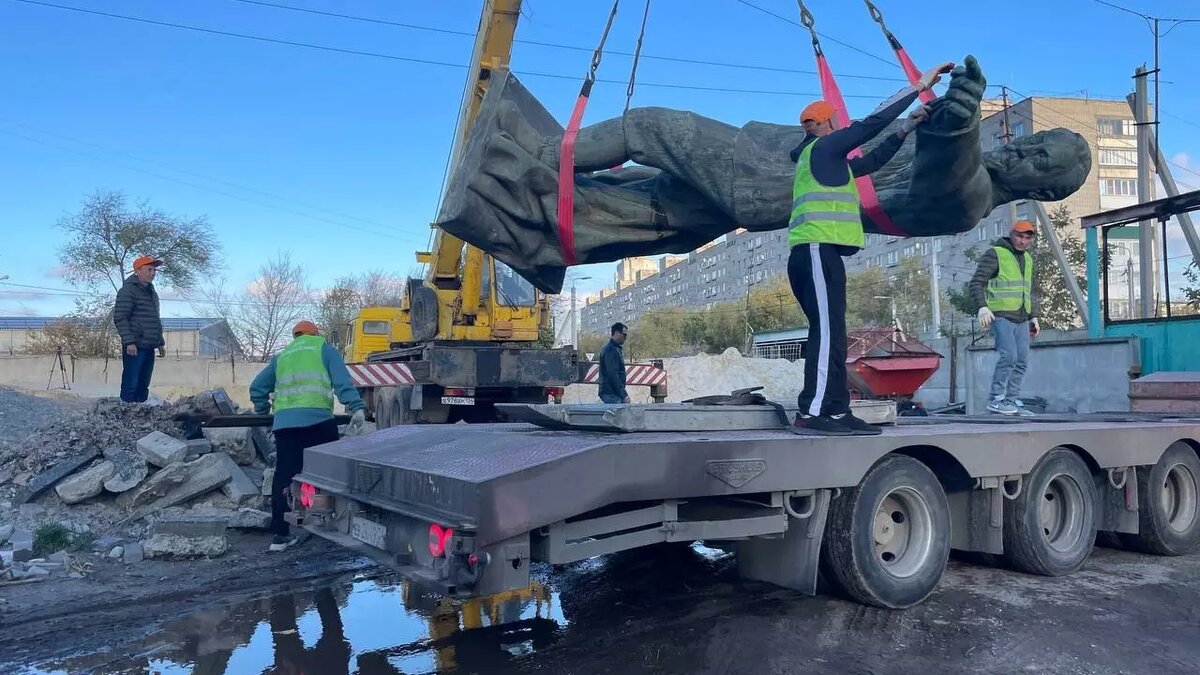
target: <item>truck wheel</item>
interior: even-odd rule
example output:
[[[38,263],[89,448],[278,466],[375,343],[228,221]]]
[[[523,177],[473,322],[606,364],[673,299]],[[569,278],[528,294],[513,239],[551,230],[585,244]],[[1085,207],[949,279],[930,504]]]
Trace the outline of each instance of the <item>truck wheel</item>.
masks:
[[[822,553],[824,566],[836,583],[852,598],[862,603],[885,608],[906,608],[922,602],[938,584],[947,563],[950,549],[950,516],[946,495],[935,475],[923,463],[906,456],[890,454],[870,469],[857,487],[846,489],[830,506]]]
[[[1090,555],[1096,536],[1096,500],[1094,483],[1089,468],[1077,454],[1064,448],[1057,448],[1044,455],[1025,480],[1024,488],[1004,514],[1004,540],[1005,556],[1010,565],[1019,571],[1050,576],[1062,576],[1078,570]]]
[[[1177,442],[1169,447],[1153,467],[1139,467],[1138,476],[1139,514],[1139,532],[1135,535],[1126,535],[1123,539],[1130,548],[1149,554],[1176,556],[1191,552],[1200,542],[1200,459],[1192,448],[1185,443]]]
[[[394,402],[396,391],[394,387],[380,387],[375,390],[373,394],[373,403],[375,420],[377,429],[383,429],[393,426],[392,417],[392,406]]]

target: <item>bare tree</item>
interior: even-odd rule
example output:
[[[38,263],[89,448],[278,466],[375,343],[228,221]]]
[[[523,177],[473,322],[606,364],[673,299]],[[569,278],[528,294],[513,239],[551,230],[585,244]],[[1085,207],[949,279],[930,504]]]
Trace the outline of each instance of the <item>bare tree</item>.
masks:
[[[359,293],[347,279],[341,279],[333,286],[322,291],[319,297],[316,312],[317,322],[332,344],[339,350],[344,350],[349,343],[349,331],[346,327],[354,318],[360,308]]]
[[[250,360],[265,361],[284,347],[290,336],[289,331],[296,322],[313,317],[314,305],[306,276],[301,266],[292,261],[290,254],[281,252],[260,267],[256,278],[240,294],[226,291],[223,281],[203,291],[206,301],[220,317],[226,320],[242,352]]]
[[[189,219],[170,215],[152,208],[145,201],[132,208],[126,205],[126,198],[121,192],[99,191],[86,199],[80,212],[61,218],[57,225],[68,233],[68,241],[59,249],[59,259],[69,283],[95,290],[117,292],[131,270],[132,262],[138,255],[153,255],[165,262],[159,270],[159,279],[178,290],[191,288],[218,265],[220,257],[220,246],[204,215]]]
[[[348,285],[357,291],[359,308],[368,307],[395,307],[400,305],[404,298],[406,286],[405,279],[377,270],[373,270],[346,280],[351,281]]]

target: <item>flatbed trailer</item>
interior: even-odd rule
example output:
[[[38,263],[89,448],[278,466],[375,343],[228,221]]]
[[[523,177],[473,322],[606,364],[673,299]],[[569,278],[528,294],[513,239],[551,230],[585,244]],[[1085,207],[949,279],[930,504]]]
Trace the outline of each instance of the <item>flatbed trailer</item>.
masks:
[[[943,417],[902,418],[879,437],[804,437],[779,429],[620,433],[547,429],[529,424],[399,426],[309,449],[292,494],[299,496],[289,517],[315,534],[361,552],[448,596],[471,597],[528,587],[531,562],[564,563],[657,543],[698,541],[736,553],[741,575],[815,595],[819,569],[851,598],[875,606],[899,608],[918,604],[938,586],[951,549],[975,552],[1020,571],[1053,576],[1073,573],[1085,563],[1100,532],[1105,540],[1150,554],[1181,555],[1196,549],[1200,533],[1200,419],[1116,414],[1023,419]],[[730,412],[730,406],[696,406],[694,412],[717,417]]]

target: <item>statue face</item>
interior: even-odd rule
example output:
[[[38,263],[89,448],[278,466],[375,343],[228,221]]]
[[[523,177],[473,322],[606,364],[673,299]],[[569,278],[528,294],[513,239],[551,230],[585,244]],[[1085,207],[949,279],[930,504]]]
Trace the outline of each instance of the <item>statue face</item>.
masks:
[[[1084,138],[1077,133],[1064,129],[1058,128],[1015,139],[1007,145],[986,153],[985,161],[995,187],[1012,199],[1031,199],[1045,201],[1055,201],[1066,198],[1080,187],[1086,180],[1091,168],[1091,150]]]

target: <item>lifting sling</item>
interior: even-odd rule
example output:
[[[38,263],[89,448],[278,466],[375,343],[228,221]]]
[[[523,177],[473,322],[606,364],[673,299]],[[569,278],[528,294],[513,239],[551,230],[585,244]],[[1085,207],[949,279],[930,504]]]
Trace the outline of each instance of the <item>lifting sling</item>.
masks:
[[[558,233],[565,265],[570,266],[578,264],[574,240],[574,148],[583,117],[603,54],[603,50],[617,12],[620,0],[614,1],[599,43],[593,54],[592,61],[562,139],[559,158],[557,211],[558,215]],[[646,1],[626,92],[625,111],[628,112],[634,90],[636,75],[651,0]],[[612,169],[620,169],[620,164]]]
[[[810,31],[823,98],[834,108],[839,128],[846,128],[850,123],[849,113],[835,77],[822,50],[815,28],[815,19],[802,0],[797,0],[801,16],[801,24]],[[907,236],[891,220],[882,207],[870,176],[855,177],[863,208],[871,219],[884,233],[894,236]],[[910,84],[916,84],[921,74],[900,43],[886,26],[882,14],[870,0],[865,0],[872,17],[880,26],[896,54]],[[936,96],[930,91],[925,91],[918,96],[923,103],[932,102]],[[862,155],[861,148],[855,148],[847,157],[854,158]]]

